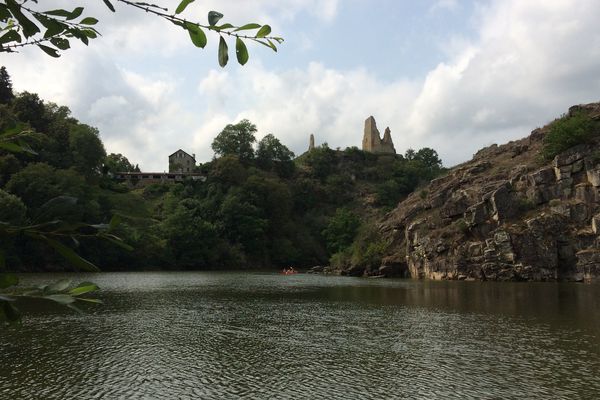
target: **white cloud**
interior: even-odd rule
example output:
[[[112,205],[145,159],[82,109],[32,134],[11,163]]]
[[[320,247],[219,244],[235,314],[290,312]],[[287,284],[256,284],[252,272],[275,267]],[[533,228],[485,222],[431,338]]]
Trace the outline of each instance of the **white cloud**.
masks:
[[[594,0],[565,1],[531,0],[499,0],[480,9],[477,38],[456,40],[454,35],[448,35],[446,58],[430,71],[424,71],[421,79],[381,80],[366,67],[350,70],[336,70],[318,62],[306,63],[299,59],[297,67],[285,70],[264,66],[260,61],[260,52],[243,68],[212,69],[216,63],[214,49],[197,54],[181,30],[157,25],[165,22],[127,10],[104,16],[100,2],[91,9],[91,15],[99,15],[107,34],[86,48],[77,45],[58,60],[50,59],[34,48],[4,59],[17,89],[38,92],[43,98],[70,106],[78,119],[99,127],[109,151],[123,153],[146,169],[163,170],[167,165],[166,156],[179,147],[196,154],[201,161],[212,158],[210,142],[225,125],[247,117],[259,127],[259,137],[272,132],[298,154],[307,148],[309,135],[314,132],[318,144],[327,141],[331,147],[360,146],[364,119],[373,114],[382,130],[389,125],[398,151],[426,146],[437,148],[447,165],[463,161],[482,146],[525,136],[531,130],[563,112],[571,104],[598,100],[600,89],[600,32],[597,27],[600,3]],[[224,12],[227,20],[235,23],[248,22],[248,14],[260,22],[273,22],[275,32],[282,32],[287,23],[307,13],[328,23],[338,17],[338,1],[294,0],[283,2],[219,2],[212,0],[190,4],[189,13],[204,18],[205,10],[215,8]],[[437,7],[453,7],[453,2],[441,1]],[[193,64],[193,73],[184,70],[185,64]],[[170,71],[174,59],[178,61],[177,71]]]
[[[452,11],[456,10],[459,6],[458,0],[438,0],[429,8],[429,12],[432,13],[440,12],[445,11]]]
[[[597,46],[600,41],[600,34],[595,16],[600,12],[600,2],[579,0],[576,7],[571,1],[515,1],[499,1],[484,10],[479,40],[459,51],[454,59],[440,64],[428,74],[421,93],[415,102],[408,125],[432,142],[436,142],[446,160],[451,164],[465,159],[478,148],[492,142],[501,142],[524,136],[532,129],[547,122],[564,111],[571,104],[598,100],[600,81],[597,72],[600,68],[600,53]],[[460,148],[453,146],[457,142],[466,144]]]

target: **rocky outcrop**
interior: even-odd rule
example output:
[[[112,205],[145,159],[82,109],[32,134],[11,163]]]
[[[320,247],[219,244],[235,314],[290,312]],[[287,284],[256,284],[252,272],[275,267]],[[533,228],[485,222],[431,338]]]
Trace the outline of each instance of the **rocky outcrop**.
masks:
[[[434,180],[422,191],[412,194],[387,216],[380,229],[390,245],[382,267],[386,273],[394,268],[414,278],[467,280],[592,281],[600,279],[600,172],[599,145],[578,145],[558,155],[549,163],[542,162],[540,155],[543,139],[550,128],[546,127],[534,130],[529,137],[502,145],[494,145],[478,151],[471,161],[453,168],[444,176]],[[600,103],[571,107],[569,115],[584,112],[593,119],[600,119]]]

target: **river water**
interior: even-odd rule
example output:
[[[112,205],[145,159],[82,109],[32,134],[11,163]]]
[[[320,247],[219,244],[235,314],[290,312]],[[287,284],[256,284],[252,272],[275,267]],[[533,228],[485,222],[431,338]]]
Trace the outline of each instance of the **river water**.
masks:
[[[101,286],[104,305],[87,307],[84,316],[59,307],[23,305],[29,311],[21,326],[0,327],[0,399],[285,399],[516,398],[589,399],[600,398],[600,285],[536,283],[432,282],[256,273],[157,273],[107,273],[92,275],[68,275],[76,280],[92,280]],[[29,283],[47,282],[66,275],[29,275],[22,278]]]

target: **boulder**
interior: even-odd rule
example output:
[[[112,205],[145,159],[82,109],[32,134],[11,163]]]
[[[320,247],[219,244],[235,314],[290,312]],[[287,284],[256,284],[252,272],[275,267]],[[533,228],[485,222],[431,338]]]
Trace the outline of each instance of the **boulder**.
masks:
[[[505,219],[510,218],[515,215],[516,210],[517,212],[517,207],[515,207],[514,200],[511,191],[511,185],[507,182],[501,186],[493,192],[490,198],[490,202],[492,206],[493,213],[492,217],[495,221],[500,222]]]
[[[600,168],[596,168],[592,169],[586,170],[587,180],[593,187],[600,187]]]
[[[576,254],[577,260],[577,277],[586,282],[595,282],[600,281],[600,249],[595,248],[593,249],[588,249],[580,251]]]
[[[451,218],[459,216],[462,216],[469,206],[469,199],[465,191],[461,191],[453,194],[451,198],[447,200],[441,209],[440,212],[441,215],[447,218]]]
[[[546,185],[554,183],[556,180],[556,176],[554,168],[549,166],[540,169],[528,175],[528,183],[532,186]]]
[[[565,166],[570,165],[580,160],[583,160],[584,158],[589,152],[588,146],[584,144],[579,145],[575,146],[568,150],[559,154],[554,158],[552,163],[554,168],[559,168]]]
[[[472,226],[476,226],[483,223],[487,221],[489,217],[489,211],[487,206],[487,202],[482,201],[470,207],[466,210],[464,214],[464,218],[468,225]]]
[[[597,190],[591,184],[587,183],[583,183],[575,186],[575,199],[579,201],[583,202],[587,204],[592,204],[596,202],[596,196]]]
[[[597,214],[592,217],[592,225],[591,223],[592,230],[594,234],[600,234],[600,214]]]

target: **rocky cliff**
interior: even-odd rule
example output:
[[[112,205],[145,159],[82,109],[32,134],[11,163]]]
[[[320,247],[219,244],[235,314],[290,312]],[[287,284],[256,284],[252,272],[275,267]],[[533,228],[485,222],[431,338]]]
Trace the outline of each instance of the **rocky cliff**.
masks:
[[[494,145],[478,151],[471,161],[454,167],[444,176],[434,180],[428,185],[412,194],[387,216],[379,228],[390,244],[379,272],[387,275],[392,272],[414,278],[472,280],[589,281],[600,280],[600,145],[596,142],[576,146],[559,154],[550,162],[544,161],[540,154],[551,125],[534,130],[528,138],[501,145]],[[584,113],[592,120],[600,122],[600,103],[570,107],[568,116]]]

